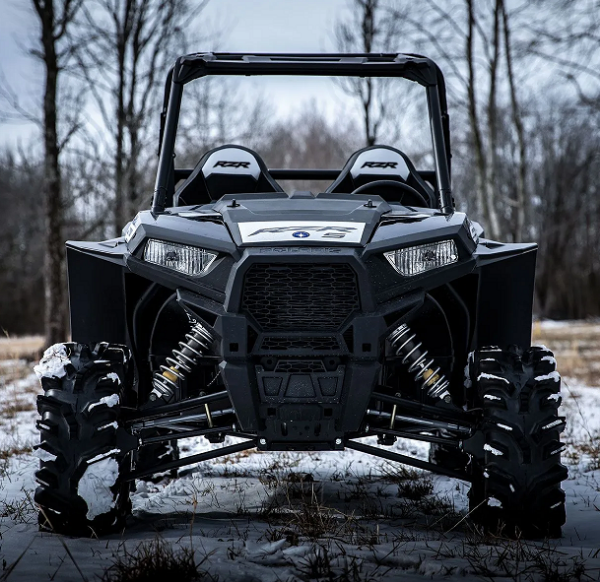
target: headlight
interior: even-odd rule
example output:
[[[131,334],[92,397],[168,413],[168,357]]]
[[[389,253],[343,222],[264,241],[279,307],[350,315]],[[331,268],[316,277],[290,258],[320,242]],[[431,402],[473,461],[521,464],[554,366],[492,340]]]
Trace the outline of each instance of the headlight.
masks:
[[[165,267],[191,276],[200,274],[206,271],[217,257],[217,255],[201,248],[157,240],[153,239],[149,239],[146,245],[144,253],[144,261]]]
[[[458,262],[458,255],[456,245],[452,239],[440,242],[409,247],[384,253],[384,255],[393,267],[401,274],[405,276],[412,276],[440,267]]]

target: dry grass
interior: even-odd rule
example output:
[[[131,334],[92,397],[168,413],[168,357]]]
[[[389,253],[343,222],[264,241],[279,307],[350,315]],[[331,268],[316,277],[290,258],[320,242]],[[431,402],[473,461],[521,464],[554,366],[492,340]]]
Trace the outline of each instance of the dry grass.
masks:
[[[39,359],[44,346],[44,338],[41,336],[25,336],[21,337],[0,337],[0,360],[15,359],[25,359],[31,361]]]
[[[577,582],[594,579],[586,571],[585,562],[581,556],[569,557],[551,542],[547,540],[540,542],[530,542],[520,538],[516,539],[490,536],[475,530],[472,535],[467,535],[461,545],[444,545],[440,550],[439,556],[446,559],[457,558],[466,559],[469,565],[467,572],[478,579],[492,581],[498,579],[526,582],[542,581],[549,582]],[[452,574],[452,569],[445,574]]]
[[[585,471],[594,471],[600,469],[600,434],[596,433],[588,433],[583,440],[568,442],[569,447],[562,455],[568,463],[574,465],[578,465],[583,461],[585,464]]]
[[[543,327],[540,322],[535,322],[533,326],[532,339],[533,343],[545,345],[554,352],[557,360],[558,369],[562,376],[575,378],[589,385],[597,385],[600,371],[600,324],[591,322],[575,322],[570,325],[551,327]]]
[[[380,570],[380,565],[368,572],[363,560],[348,554],[341,544],[324,543],[314,544],[304,558],[300,560],[297,566],[297,572],[301,581],[352,582],[373,582],[384,579],[387,569]]]
[[[32,447],[18,444],[13,444],[9,445],[6,445],[0,448],[0,479],[3,479],[8,476],[11,464],[11,459],[16,456],[21,455],[29,454],[33,451]]]
[[[20,412],[31,411],[35,409],[34,403],[24,400],[16,400],[12,402],[5,402],[0,405],[0,416],[6,419],[14,419],[16,415]]]
[[[202,567],[207,559],[207,555],[198,562],[193,549],[182,547],[178,549],[161,539],[150,542],[142,542],[133,551],[129,551],[123,545],[123,552],[115,554],[113,564],[106,570],[101,579],[104,582],[161,582],[165,580],[170,580],[180,582],[214,581],[218,580]]]
[[[28,454],[32,452],[32,447],[28,446],[11,445],[10,447],[0,449],[0,461],[4,461],[18,455]]]
[[[32,497],[32,493],[28,491],[24,491],[26,497],[15,500],[0,500],[0,518],[7,518],[18,524],[31,524],[37,522],[38,512],[38,508]]]

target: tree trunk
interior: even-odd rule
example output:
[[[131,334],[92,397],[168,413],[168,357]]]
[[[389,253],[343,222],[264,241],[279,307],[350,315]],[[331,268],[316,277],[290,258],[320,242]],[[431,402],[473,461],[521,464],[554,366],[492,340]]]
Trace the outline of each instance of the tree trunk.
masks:
[[[485,194],[487,198],[488,218],[491,237],[497,240],[501,237],[500,227],[496,205],[497,192],[498,188],[497,181],[497,141],[497,128],[498,116],[496,103],[497,89],[497,78],[500,44],[499,38],[500,0],[496,0],[493,18],[492,55],[490,63],[490,78],[487,109],[488,139],[488,146],[487,151],[488,157]]]
[[[519,161],[517,185],[517,197],[515,235],[515,241],[518,242],[522,240],[526,234],[525,230],[525,226],[527,219],[527,207],[528,201],[526,188],[527,166],[527,159],[524,126],[517,98],[512,61],[512,54],[510,40],[510,32],[507,12],[503,0],[500,0],[503,22],[504,40],[506,55],[507,74],[510,91],[512,119],[517,133],[518,146],[519,152]]]
[[[46,344],[50,345],[67,340],[64,270],[63,207],[61,193],[61,178],[59,162],[59,145],[57,131],[57,92],[59,69],[54,28],[55,24],[54,6],[53,1],[47,0],[43,5],[35,3],[41,24],[41,40],[46,76],[43,101],[44,129],[44,186],[46,238],[44,267],[45,275],[45,318]]]
[[[127,124],[126,95],[127,76],[126,65],[127,52],[131,31],[131,25],[132,15],[136,9],[135,1],[131,0],[126,0],[122,5],[123,12],[121,18],[115,13],[113,17],[115,28],[115,45],[117,61],[117,71],[118,79],[117,83],[115,111],[116,119],[115,150],[115,196],[114,219],[114,236],[119,237],[125,224],[129,219],[127,216],[128,200],[126,189],[126,174],[125,169],[127,165],[125,158],[125,132]]]
[[[475,89],[475,69],[473,52],[474,18],[472,0],[467,0],[468,12],[468,24],[466,40],[466,57],[468,68],[468,77],[467,88],[469,121],[472,137],[474,144],[476,167],[476,197],[479,210],[486,221],[488,216],[487,199],[485,195],[486,181],[486,162],[484,154],[481,133],[479,125]]]
[[[489,235],[494,239],[499,239],[499,224],[494,202],[495,191],[494,176],[495,172],[488,166],[494,163],[494,156],[490,155],[486,158],[477,108],[475,70],[475,63],[473,51],[474,39],[475,18],[473,0],[467,0],[467,13],[468,23],[466,41],[466,57],[468,69],[467,91],[469,120],[474,143],[476,167],[477,201],[484,220],[489,230]],[[491,77],[490,88],[490,95],[488,99],[488,126],[489,130],[495,130],[495,118],[490,119],[490,113],[495,114],[495,83]],[[490,135],[490,149],[495,145],[495,139]]]

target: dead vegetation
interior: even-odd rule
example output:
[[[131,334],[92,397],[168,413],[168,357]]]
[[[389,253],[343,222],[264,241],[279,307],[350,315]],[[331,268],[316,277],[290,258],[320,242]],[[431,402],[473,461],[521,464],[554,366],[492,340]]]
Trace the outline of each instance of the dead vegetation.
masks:
[[[375,582],[382,579],[389,570],[378,565],[374,567],[368,567],[365,562],[356,556],[349,554],[344,545],[329,543],[315,543],[304,558],[300,560],[296,567],[297,576],[303,581],[352,582]]]
[[[21,337],[0,337],[0,360],[5,360],[24,359],[28,361],[38,360],[41,355],[44,345],[44,340],[43,336],[23,336]]]
[[[204,556],[198,562],[194,548],[182,547],[178,548],[158,537],[155,541],[140,543],[134,550],[129,551],[124,544],[119,552],[113,554],[113,564],[106,570],[101,578],[102,582],[161,582],[165,580],[170,580],[180,582],[195,582],[204,581],[215,582],[219,580],[207,571],[205,566],[208,556]]]
[[[13,500],[6,499],[0,501],[0,518],[8,518],[15,524],[31,524],[37,522],[38,510],[32,496],[32,492],[24,490],[24,497],[19,499]]]
[[[468,564],[467,573],[484,580],[504,579],[519,582],[531,582],[539,580],[546,582],[577,582],[593,579],[587,571],[584,559],[580,556],[568,556],[550,541],[532,542],[521,539],[507,538],[487,535],[478,530],[473,530],[472,534],[466,536],[461,544],[443,545],[440,550],[440,555],[449,565],[446,575],[453,573],[452,562],[456,560],[466,560]]]
[[[321,481],[315,474],[298,471],[285,464],[285,460],[277,460],[261,470],[259,479],[265,489],[261,507],[256,517],[267,522],[269,526],[263,538],[270,542],[284,539],[293,545],[309,542],[318,543],[329,540],[371,547],[394,540],[405,541],[401,533],[405,527],[417,527],[423,532],[440,532],[454,526],[464,518],[463,514],[454,510],[451,500],[434,494],[433,480],[429,474],[389,463],[384,464],[382,469],[376,473],[363,474],[353,470],[351,466],[333,473],[329,479]],[[387,527],[392,526],[394,534],[382,533],[380,526]]]
[[[35,409],[34,404],[30,402],[25,400],[14,400],[16,401],[2,403],[0,406],[0,414],[3,418],[8,419],[14,419],[16,415],[20,412],[31,411]]]
[[[585,472],[600,470],[600,434],[596,433],[588,433],[583,440],[567,440],[568,446],[563,455],[564,460],[571,465],[579,465],[583,462]]]
[[[543,344],[553,351],[556,357],[558,369],[562,376],[574,378],[590,386],[597,385],[600,371],[600,325],[595,322],[576,322],[568,325],[544,326],[538,321],[533,324],[532,338],[533,344]]]
[[[0,449],[0,461],[4,461],[18,455],[29,454],[33,450],[31,446],[12,445],[7,447]]]

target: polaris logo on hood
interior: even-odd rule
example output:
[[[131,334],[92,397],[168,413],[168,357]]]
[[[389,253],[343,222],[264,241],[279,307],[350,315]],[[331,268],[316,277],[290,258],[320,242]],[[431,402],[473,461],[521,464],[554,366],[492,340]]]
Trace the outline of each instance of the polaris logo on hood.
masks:
[[[306,221],[301,223],[289,221],[276,221],[267,223],[261,222],[247,222],[238,224],[243,243],[264,242],[279,242],[305,240],[310,241],[334,241],[360,243],[365,226],[363,223]]]

